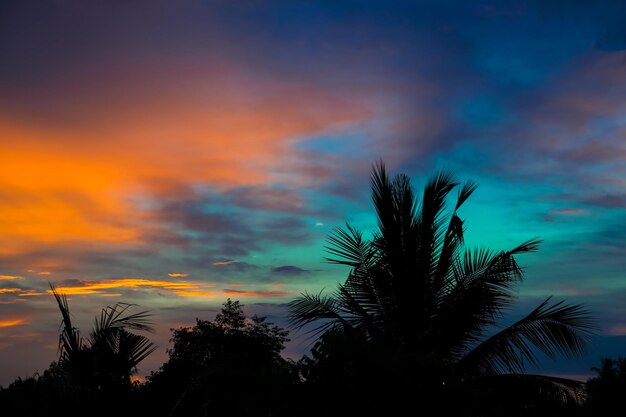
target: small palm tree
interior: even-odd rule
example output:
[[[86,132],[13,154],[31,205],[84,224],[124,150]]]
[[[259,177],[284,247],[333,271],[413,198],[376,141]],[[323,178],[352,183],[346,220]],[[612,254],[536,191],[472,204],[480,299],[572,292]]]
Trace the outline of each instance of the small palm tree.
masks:
[[[61,331],[59,337],[59,367],[62,374],[68,378],[71,383],[83,388],[110,391],[130,390],[131,383],[130,378],[139,363],[155,350],[156,346],[144,336],[133,333],[127,330],[152,331],[147,312],[130,313],[132,305],[121,303],[103,308],[101,314],[96,317],[93,330],[86,339],[81,336],[79,330],[73,326],[66,295],[58,293],[51,283],[51,290],[56,300],[62,315]]]
[[[553,302],[549,297],[522,319],[504,328],[499,323],[505,309],[516,299],[512,288],[523,280],[523,271],[516,261],[515,256],[537,250],[541,240],[532,239],[508,251],[496,252],[485,249],[463,250],[464,223],[457,212],[476,189],[476,184],[470,181],[461,186],[453,209],[448,216],[445,212],[447,196],[460,185],[450,173],[443,171],[429,179],[418,204],[408,177],[402,174],[390,179],[382,161],[374,166],[371,179],[372,195],[378,221],[378,229],[369,240],[349,224],[344,228],[337,228],[328,238],[329,262],[350,267],[349,278],[331,294],[303,294],[289,304],[290,324],[297,329],[315,323],[312,331],[321,336],[313,351],[314,360],[330,355],[339,340],[351,340],[352,346],[376,347],[375,351],[407,358],[420,365],[409,369],[427,370],[432,386],[447,386],[497,380],[497,385],[514,380],[516,384],[531,383],[539,391],[552,393],[565,400],[580,400],[580,385],[572,381],[544,376],[522,375],[527,364],[536,364],[539,352],[555,359],[556,355],[577,356],[583,352],[594,323],[583,306]],[[350,361],[357,355],[354,347],[346,360]]]

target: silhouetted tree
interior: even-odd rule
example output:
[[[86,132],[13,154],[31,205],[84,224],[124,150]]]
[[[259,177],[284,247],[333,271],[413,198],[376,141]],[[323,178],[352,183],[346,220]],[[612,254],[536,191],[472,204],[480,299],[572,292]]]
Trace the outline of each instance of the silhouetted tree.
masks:
[[[576,381],[522,374],[526,365],[536,363],[538,352],[553,358],[558,355],[575,356],[584,351],[592,323],[588,312],[579,305],[569,305],[547,299],[525,317],[506,328],[498,327],[504,310],[516,299],[512,288],[523,279],[522,268],[516,263],[515,255],[536,251],[541,240],[532,239],[508,251],[496,252],[485,249],[463,250],[464,223],[457,212],[477,188],[470,180],[461,187],[451,213],[445,215],[446,197],[459,185],[450,173],[442,171],[428,181],[418,203],[407,175],[399,175],[391,180],[382,162],[374,167],[371,179],[372,195],[379,226],[370,240],[350,225],[335,230],[329,237],[329,262],[351,267],[347,280],[331,294],[304,294],[289,304],[290,324],[298,329],[314,323],[313,331],[321,335],[310,356],[302,361],[303,374],[314,388],[345,404],[349,412],[359,403],[363,411],[388,410],[392,406],[422,408],[426,402],[443,406],[463,405],[466,415],[474,403],[483,412],[490,403],[492,411],[498,409],[497,398],[504,398],[503,393],[520,392],[520,386],[526,387],[523,399],[517,398],[520,407],[528,411],[537,402],[529,398],[530,392],[545,394],[562,401],[580,401],[581,387]],[[490,401],[474,401],[482,395]]]
[[[71,417],[80,415],[84,415],[84,409],[93,409],[94,399],[85,393],[68,384],[63,378],[57,363],[53,362],[48,370],[24,379],[18,378],[7,387],[0,389],[0,415],[10,417],[50,417],[62,415]]]
[[[226,413],[237,416],[252,416],[275,415],[284,407],[285,400],[293,388],[297,375],[294,364],[281,357],[280,353],[287,339],[288,332],[258,316],[247,318],[240,303],[229,299],[213,321],[196,319],[196,325],[192,327],[182,327],[173,331],[172,348],[168,350],[169,360],[156,372],[150,376],[144,391],[145,403],[154,403],[153,413],[159,415],[190,416]]]
[[[597,374],[597,376],[588,380],[587,383],[588,399],[585,408],[589,416],[612,415],[619,415],[615,412],[623,413],[625,409],[624,398],[626,394],[626,359],[620,357],[616,359],[606,358],[601,358],[601,366],[592,368]]]
[[[151,330],[146,312],[130,313],[131,305],[119,303],[112,307],[105,307],[95,321],[94,327],[87,338],[82,337],[79,330],[73,326],[69,307],[66,296],[59,293],[51,284],[51,289],[62,315],[62,321],[59,339],[59,358],[44,372],[25,379],[18,378],[5,389],[0,389],[0,415],[5,416],[36,417],[59,416],[71,417],[88,415],[92,416],[121,415],[135,415],[140,409],[134,398],[135,391],[130,379],[138,364],[154,351],[155,347],[146,337],[132,333],[128,330]]]
[[[152,331],[147,312],[130,313],[132,305],[121,303],[103,308],[100,315],[96,317],[94,327],[87,338],[82,337],[79,330],[73,326],[66,296],[57,292],[55,288],[51,286],[52,291],[62,315],[61,332],[59,338],[59,355],[58,366],[60,374],[71,384],[86,390],[92,390],[115,394],[129,393],[131,386],[131,376],[140,362],[153,352],[157,348],[145,336],[136,334],[126,330]]]

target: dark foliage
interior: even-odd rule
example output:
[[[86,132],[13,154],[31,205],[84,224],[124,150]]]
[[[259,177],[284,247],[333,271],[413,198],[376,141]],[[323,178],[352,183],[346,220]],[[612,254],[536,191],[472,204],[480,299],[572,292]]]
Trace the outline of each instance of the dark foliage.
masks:
[[[1,416],[34,416],[41,417],[62,415],[67,417],[88,415],[95,416],[105,416],[114,413],[128,416],[141,410],[140,404],[135,401],[136,387],[130,380],[139,363],[154,351],[155,347],[146,337],[129,331],[151,331],[147,312],[131,313],[132,306],[127,304],[118,304],[105,307],[95,321],[94,327],[87,338],[82,337],[79,330],[72,323],[72,317],[66,295],[58,293],[51,285],[52,292],[62,315],[59,339],[59,358],[43,374],[23,379],[19,378],[5,389],[0,390]]]
[[[400,409],[421,405],[456,412],[473,407],[482,392],[492,392],[509,387],[512,392],[525,392],[524,401],[518,405],[523,411],[551,401],[576,404],[582,400],[582,385],[573,381],[522,374],[526,365],[536,363],[538,355],[576,357],[584,351],[592,325],[588,312],[581,306],[546,300],[522,319],[503,329],[499,323],[505,310],[515,301],[514,287],[524,278],[515,256],[537,250],[540,240],[532,239],[508,251],[494,252],[485,249],[463,250],[464,223],[457,212],[477,188],[472,181],[459,185],[450,173],[441,171],[427,182],[421,200],[417,201],[408,176],[399,175],[391,179],[381,161],[372,171],[372,196],[378,219],[378,228],[370,239],[349,225],[338,229],[328,238],[330,262],[350,267],[349,278],[330,295],[306,293],[289,304],[290,323],[296,328],[309,327],[314,334],[321,335],[310,357],[301,361],[306,381],[324,396],[338,395],[337,391],[345,393],[364,393],[362,408],[381,412],[392,403]],[[464,402],[444,401],[451,392],[473,392]],[[478,414],[499,413],[495,403],[480,402]],[[449,213],[445,212],[447,196],[459,186],[456,202]]]
[[[281,357],[280,353],[287,339],[288,332],[260,317],[246,318],[239,302],[229,299],[214,321],[196,319],[196,326],[173,329],[172,348],[168,351],[169,359],[158,371],[153,373],[143,391],[147,403],[154,405],[153,415],[196,416],[227,413],[236,416],[255,416],[274,415],[284,408],[297,380],[295,365]]]
[[[94,328],[86,339],[80,336],[79,330],[72,325],[71,316],[66,296],[58,293],[51,285],[52,291],[62,315],[61,332],[59,338],[59,374],[69,384],[83,390],[100,392],[112,396],[123,396],[131,391],[131,376],[140,362],[153,352],[157,348],[144,336],[133,333],[128,330],[152,331],[147,312],[131,313],[132,305],[120,303],[105,307],[95,321]]]
[[[588,400],[585,407],[588,416],[615,415],[624,411],[624,397],[626,394],[626,359],[621,357],[616,359],[606,358],[601,358],[601,367],[592,369],[597,373],[597,376],[588,380],[587,384]]]

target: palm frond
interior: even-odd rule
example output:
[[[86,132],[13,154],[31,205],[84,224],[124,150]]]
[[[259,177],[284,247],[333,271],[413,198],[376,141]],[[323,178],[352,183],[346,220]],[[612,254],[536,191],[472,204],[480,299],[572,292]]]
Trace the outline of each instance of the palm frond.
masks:
[[[517,392],[517,396],[532,402],[535,399],[548,399],[563,404],[570,404],[581,405],[585,402],[587,395],[584,382],[563,378],[543,375],[531,374],[504,374],[483,378],[483,382],[488,382],[488,386],[498,387],[498,391]]]
[[[562,301],[549,306],[550,298],[548,298],[524,318],[490,337],[474,348],[461,359],[459,365],[466,373],[487,375],[511,372],[522,372],[526,363],[537,364],[537,351],[542,353],[553,359],[558,355],[569,357],[580,356],[586,349],[588,338],[591,334],[594,324],[588,311],[579,305],[566,305]]]
[[[478,184],[470,180],[468,180],[463,186],[459,193],[454,211],[456,212],[467,200],[473,193],[478,187]]]
[[[59,337],[59,342],[58,349],[61,360],[67,360],[81,350],[83,345],[79,330],[72,325],[71,316],[66,295],[58,293],[55,286],[51,283],[49,283],[53,296],[54,296],[60,310],[62,317],[62,322],[60,327],[61,331]]]
[[[367,289],[353,285],[351,286],[340,285],[336,292],[335,298],[344,318],[350,325],[353,328],[362,330],[368,338],[376,336],[380,333],[376,325],[377,318],[379,309],[379,305],[373,300],[370,297]]]
[[[356,268],[369,261],[373,254],[370,242],[363,239],[362,233],[346,222],[346,228],[335,228],[331,233],[327,239],[328,245],[324,248],[334,257],[330,258],[325,258],[325,260],[331,263],[344,265]]]
[[[441,230],[442,226],[442,216],[445,205],[446,196],[459,184],[455,181],[453,173],[443,170],[429,179],[424,190],[416,226],[418,230],[418,276],[422,277],[421,279],[429,283],[435,270],[436,248],[443,244],[446,233]]]
[[[513,255],[524,253],[534,252],[538,250],[541,243],[543,243],[543,239],[539,238],[540,237],[535,237],[523,243],[510,251],[510,254]]]
[[[156,345],[144,336],[131,333],[121,329],[120,334],[120,339],[117,351],[120,357],[124,358],[129,368],[134,368],[143,360],[157,349]]]
[[[130,313],[130,309],[136,305],[123,303],[118,303],[113,306],[108,306],[102,309],[100,316],[95,317],[94,330],[95,333],[117,328],[122,328],[152,332],[155,331],[151,325],[150,315],[150,311],[142,311],[135,313]]]
[[[414,224],[416,217],[416,204],[414,192],[410,182],[410,177],[400,174],[395,176],[391,186],[393,202],[393,209],[394,219],[405,236],[409,232]],[[405,243],[415,244],[410,240],[413,240],[411,236],[406,236]]]
[[[371,179],[372,199],[377,215],[379,229],[382,235],[386,236],[397,233],[397,225],[394,216],[394,194],[391,183],[384,164],[381,160],[373,166],[371,174]]]
[[[556,400],[562,403],[573,403],[581,406],[585,401],[587,397],[587,393],[584,382],[577,381],[569,379],[542,375],[521,374],[523,375],[516,375],[523,381],[534,385],[540,395],[543,395]]]
[[[497,254],[486,249],[480,248],[473,251],[466,251],[462,259],[458,259],[453,268],[456,284],[447,297],[446,302],[455,306],[460,300],[467,297],[478,298],[472,303],[481,308],[471,314],[487,315],[491,321],[499,316],[503,308],[510,305],[514,298],[512,287],[523,279],[523,270],[517,262],[514,255],[530,252],[537,250],[541,240],[536,238],[523,243],[509,251],[503,251]],[[488,319],[484,324],[491,324]]]
[[[452,264],[454,282],[451,281],[442,298],[433,324],[439,337],[439,349],[451,353],[453,357],[463,354],[467,348],[479,340],[485,328],[494,324],[501,315],[503,308],[511,305],[514,299],[513,285],[517,283],[520,270],[508,251],[497,254],[483,248],[478,248],[473,250],[467,250],[463,256],[457,256]]]
[[[305,292],[299,297],[288,303],[288,324],[295,329],[301,329],[305,326],[317,322],[321,322],[309,332],[315,334],[320,334],[340,324],[345,329],[351,329],[352,327],[348,321],[343,317],[335,299],[331,296],[325,295],[321,292],[317,294],[310,294]]]
[[[370,313],[370,315],[376,315],[378,310],[381,308],[381,297],[380,290],[376,284],[374,279],[368,269],[357,268],[350,272],[344,285],[341,285],[359,305]]]
[[[457,214],[453,213],[450,219],[448,227],[443,244],[440,249],[437,264],[437,272],[433,280],[433,291],[435,300],[437,304],[443,301],[442,295],[442,291],[447,292],[453,284],[454,270],[454,265],[458,258],[458,252],[460,247],[463,243],[463,237],[464,229],[463,222]]]

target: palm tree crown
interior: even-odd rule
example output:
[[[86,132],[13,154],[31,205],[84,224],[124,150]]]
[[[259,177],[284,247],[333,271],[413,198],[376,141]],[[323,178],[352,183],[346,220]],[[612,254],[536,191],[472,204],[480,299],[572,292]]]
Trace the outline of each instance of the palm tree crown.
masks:
[[[592,327],[592,321],[588,312],[580,305],[569,305],[547,299],[522,319],[507,327],[498,326],[505,308],[511,306],[515,299],[513,287],[523,279],[523,271],[514,258],[518,255],[537,250],[541,240],[532,239],[508,251],[495,252],[485,249],[468,250],[463,248],[464,223],[457,212],[477,188],[471,180],[460,186],[450,172],[442,171],[429,179],[418,203],[407,175],[398,175],[391,180],[381,161],[373,167],[371,179],[372,196],[379,226],[371,239],[366,239],[361,232],[349,225],[335,229],[328,239],[329,262],[350,267],[349,278],[330,295],[305,293],[289,304],[290,325],[299,328],[315,323],[313,330],[322,335],[338,332],[348,335],[358,335],[369,343],[399,352],[412,352],[429,361],[444,364],[460,380],[524,372],[525,365],[536,363],[540,352],[553,358],[558,355],[575,356],[584,352]],[[446,199],[456,187],[459,191],[453,209],[446,214]],[[563,381],[554,379],[555,384],[564,387]]]
[[[51,283],[51,289],[62,315],[61,331],[59,337],[59,368],[72,384],[84,388],[111,391],[126,390],[130,388],[130,377],[140,362],[156,350],[156,346],[145,336],[133,333],[128,330],[153,331],[146,311],[131,313],[132,305],[121,303],[103,308],[100,315],[96,317],[93,328],[88,338],[83,338],[78,329],[73,326],[66,295],[58,293]]]

